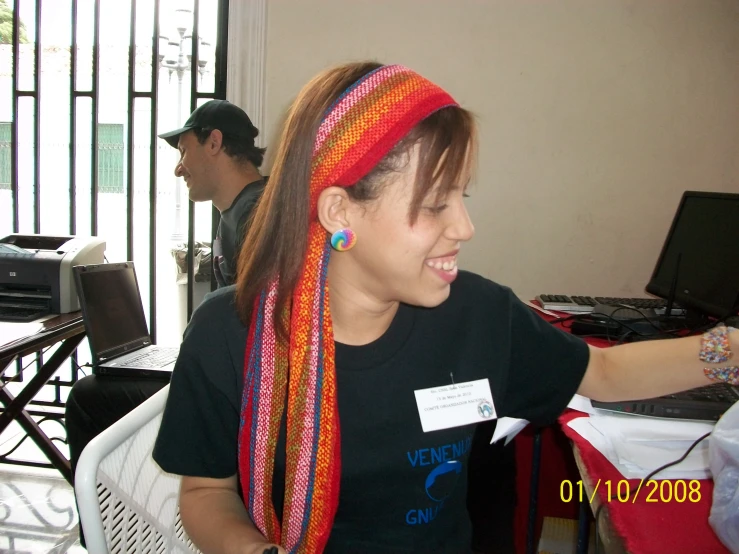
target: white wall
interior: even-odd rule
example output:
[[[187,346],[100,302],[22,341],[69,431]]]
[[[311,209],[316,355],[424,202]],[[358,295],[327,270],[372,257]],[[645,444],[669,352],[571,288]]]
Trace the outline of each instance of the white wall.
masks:
[[[524,298],[543,292],[625,295],[642,293],[683,190],[689,189],[739,192],[739,0],[535,0],[301,0],[269,0],[267,22],[266,139],[271,142],[286,107],[305,81],[327,65],[364,58],[408,65],[448,89],[463,105],[477,114],[481,132],[479,174],[469,206],[478,233],[461,254],[462,265],[511,286]]]

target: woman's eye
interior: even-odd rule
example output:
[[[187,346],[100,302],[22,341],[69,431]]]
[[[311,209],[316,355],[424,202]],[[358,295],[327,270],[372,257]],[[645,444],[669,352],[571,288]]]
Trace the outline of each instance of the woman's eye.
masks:
[[[448,206],[447,204],[437,206],[425,207],[425,209],[429,212],[433,214],[438,214],[444,211]]]
[[[467,193],[463,193],[463,198],[470,198],[470,195]]]

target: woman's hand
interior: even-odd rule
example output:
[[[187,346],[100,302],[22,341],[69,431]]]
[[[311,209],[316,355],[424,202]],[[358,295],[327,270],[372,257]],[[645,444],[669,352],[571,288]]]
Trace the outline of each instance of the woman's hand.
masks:
[[[237,475],[227,478],[219,479],[183,476],[180,489],[180,512],[183,525],[190,538],[203,554],[263,554],[271,549],[270,554],[287,554],[286,550],[268,542],[253,524],[238,493]]]

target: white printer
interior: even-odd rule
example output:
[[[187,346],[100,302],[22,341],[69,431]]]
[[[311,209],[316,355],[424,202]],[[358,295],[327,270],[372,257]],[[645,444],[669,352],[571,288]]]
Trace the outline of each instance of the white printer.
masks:
[[[58,314],[76,311],[79,306],[72,269],[76,265],[98,264],[104,262],[105,241],[97,237],[57,236],[13,234],[0,239],[0,321],[27,321],[48,314]]]

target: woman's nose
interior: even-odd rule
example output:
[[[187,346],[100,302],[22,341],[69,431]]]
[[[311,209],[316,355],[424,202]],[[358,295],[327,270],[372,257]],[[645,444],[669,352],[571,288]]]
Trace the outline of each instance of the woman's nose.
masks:
[[[453,220],[450,224],[448,233],[450,238],[456,241],[469,241],[473,236],[475,230],[466,207],[463,202],[459,202],[459,208],[455,211]]]

